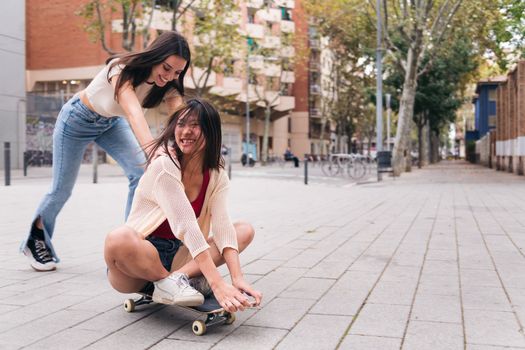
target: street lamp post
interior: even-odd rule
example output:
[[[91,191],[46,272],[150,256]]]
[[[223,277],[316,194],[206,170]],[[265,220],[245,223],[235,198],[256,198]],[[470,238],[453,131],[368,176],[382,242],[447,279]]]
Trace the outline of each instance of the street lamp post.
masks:
[[[376,8],[377,10],[377,39],[376,62],[377,75],[376,80],[377,84],[376,101],[376,133],[377,131],[376,140],[376,151],[379,152],[383,150],[383,133],[382,126],[383,128],[382,116],[383,110],[382,105],[383,101],[382,94],[382,50],[381,17],[381,0],[377,0]]]
[[[249,95],[250,73],[250,69],[249,65],[250,57],[249,53],[250,49],[248,44],[248,48],[246,58],[246,156],[248,157],[249,148],[250,140],[250,114]]]
[[[390,151],[390,137],[391,129],[390,131],[391,115],[391,95],[387,93],[385,96],[386,98],[387,118],[387,137],[386,135],[387,143],[387,150]]]

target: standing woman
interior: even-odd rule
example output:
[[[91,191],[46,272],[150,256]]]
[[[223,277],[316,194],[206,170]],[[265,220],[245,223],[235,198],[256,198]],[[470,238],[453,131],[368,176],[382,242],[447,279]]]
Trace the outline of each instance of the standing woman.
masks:
[[[140,180],[129,218],[124,225],[110,232],[105,241],[104,254],[108,270],[108,278],[113,288],[123,293],[144,292],[151,293],[153,301],[166,304],[199,305],[212,292],[222,307],[231,313],[252,306],[246,295],[251,295],[256,305],[260,304],[263,295],[244,280],[238,256],[250,243],[254,236],[253,227],[247,223],[231,223],[227,208],[227,195],[230,182],[224,168],[224,161],[221,155],[221,124],[219,115],[212,105],[203,100],[193,99],[173,114],[165,130],[155,141],[149,154],[147,171]],[[228,266],[232,284],[226,282],[215,267],[224,263]],[[164,150],[163,155],[155,158],[153,153],[159,149]],[[177,154],[175,159],[167,150],[172,146]]]
[[[53,135],[53,180],[51,190],[41,201],[31,225],[29,234],[22,244],[21,250],[29,258],[31,266],[38,271],[47,271],[54,270],[59,260],[51,243],[56,217],[70,196],[76,180],[85,149],[90,142],[95,142],[109,154],[123,169],[129,180],[129,191],[125,214],[127,218],[129,213],[136,186],[143,173],[143,166],[146,160],[144,154],[153,139],[144,115],[143,108],[154,108],[165,99],[171,114],[181,102],[184,91],[183,80],[191,59],[189,47],[185,38],[176,32],[163,32],[143,52],[126,54],[108,59],[105,66],[85,89],[74,96],[63,106],[58,116]]]

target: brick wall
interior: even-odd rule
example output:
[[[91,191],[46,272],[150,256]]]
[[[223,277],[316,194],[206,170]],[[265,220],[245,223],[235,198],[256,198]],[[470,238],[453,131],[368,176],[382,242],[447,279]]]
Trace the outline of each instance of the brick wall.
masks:
[[[26,0],[26,33],[27,69],[32,70],[78,67],[98,65],[102,64],[108,56],[99,43],[91,43],[82,27],[84,19],[74,14],[87,0]],[[114,35],[111,39],[110,45],[118,44],[119,35]]]

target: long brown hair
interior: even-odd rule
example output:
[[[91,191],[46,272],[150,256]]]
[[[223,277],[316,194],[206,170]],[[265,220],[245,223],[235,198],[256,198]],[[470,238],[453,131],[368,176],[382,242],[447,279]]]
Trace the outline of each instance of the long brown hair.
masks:
[[[148,165],[153,161],[155,153],[161,147],[174,163],[178,166],[176,162],[169,151],[170,146],[174,148],[179,162],[185,157],[175,141],[175,129],[179,120],[184,120],[191,116],[197,117],[201,130],[201,139],[196,142],[206,142],[204,152],[203,169],[218,170],[224,167],[224,160],[221,154],[222,141],[221,122],[219,114],[213,105],[205,100],[197,98],[190,99],[174,113],[170,117],[167,127],[163,131],[153,142],[147,157],[147,163]],[[191,154],[190,158],[197,154]]]
[[[179,75],[178,80],[169,81],[164,87],[159,87],[154,84],[142,104],[142,108],[150,108],[158,106],[166,93],[172,89],[176,89],[181,96],[184,96],[184,87],[183,83],[184,77],[190,65],[191,59],[191,55],[188,43],[184,37],[175,31],[167,31],[158,36],[144,51],[137,53],[131,53],[110,57],[106,62],[108,65],[113,59],[119,58],[109,66],[108,75],[112,68],[118,65],[124,66],[118,78],[115,90],[114,98],[118,102],[118,93],[125,83],[130,82],[133,88],[145,82],[151,74],[153,66],[161,63],[168,57],[172,55],[176,55],[181,57],[186,60],[186,64],[183,70]]]

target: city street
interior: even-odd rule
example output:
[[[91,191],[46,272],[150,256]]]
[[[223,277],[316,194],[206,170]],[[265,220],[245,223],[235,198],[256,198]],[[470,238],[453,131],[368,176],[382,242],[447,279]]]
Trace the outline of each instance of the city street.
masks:
[[[146,305],[131,313],[124,311],[123,301],[130,296],[113,291],[106,279],[106,268],[102,253],[105,234],[122,223],[127,187],[126,180],[117,166],[99,165],[97,185],[92,183],[92,166],[83,165],[78,183],[58,220],[53,241],[61,261],[56,272],[40,273],[33,271],[18,250],[39,200],[45,193],[51,181],[49,168],[30,168],[25,178],[19,169],[12,172],[11,187],[0,186],[0,213],[0,349],[349,349],[480,350],[525,349],[525,178],[459,161],[444,161],[439,164],[412,171],[394,179],[384,174],[382,183],[372,174],[358,183],[346,177],[327,178],[318,168],[309,168],[309,185],[304,185],[304,167],[284,166],[244,168],[234,163],[229,201],[231,219],[249,221],[257,231],[253,244],[240,256],[245,276],[264,294],[262,308],[237,313],[237,320],[231,325],[220,325],[201,337],[193,335],[190,327],[195,315],[174,306]]]

